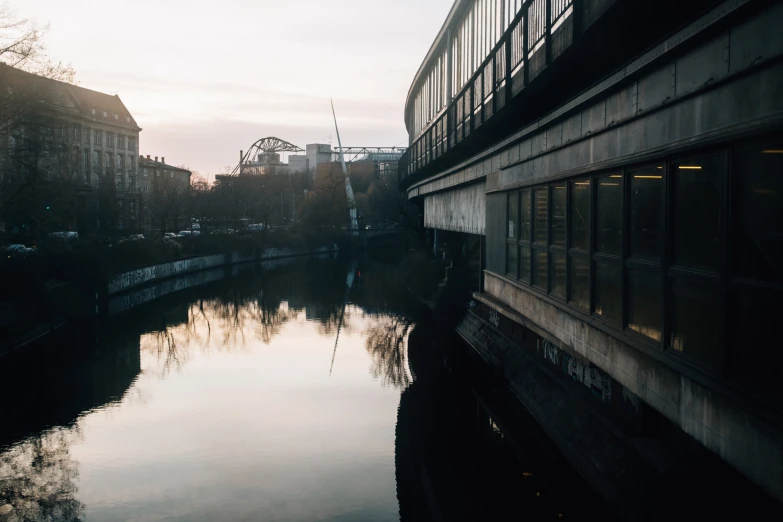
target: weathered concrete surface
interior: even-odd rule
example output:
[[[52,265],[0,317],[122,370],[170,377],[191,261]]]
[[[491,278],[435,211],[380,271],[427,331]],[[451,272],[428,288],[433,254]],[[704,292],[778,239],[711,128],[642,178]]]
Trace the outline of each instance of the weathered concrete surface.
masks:
[[[426,197],[424,201],[424,219],[425,227],[481,235],[485,234],[486,222],[486,207],[485,186],[484,182],[459,188],[447,192],[437,193]]]
[[[196,257],[147,267],[118,274],[107,282],[107,295],[111,296],[140,286],[168,278],[199,271],[233,264],[289,257],[300,255],[315,254],[336,251],[337,245],[332,245],[319,248],[311,252],[296,251],[289,249],[268,248],[263,250],[259,255],[242,255],[238,253]]]
[[[476,297],[500,313],[580,355],[603,370],[702,444],[711,450],[777,499],[783,501],[783,430],[742,408],[734,402],[575,316],[567,313],[506,279],[485,271],[485,293]]]

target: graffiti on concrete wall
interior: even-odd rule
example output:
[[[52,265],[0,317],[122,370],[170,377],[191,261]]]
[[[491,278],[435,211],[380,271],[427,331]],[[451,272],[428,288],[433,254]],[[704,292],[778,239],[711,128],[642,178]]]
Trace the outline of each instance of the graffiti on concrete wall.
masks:
[[[540,351],[545,359],[560,367],[562,371],[575,381],[581,383],[586,387],[596,396],[601,398],[604,402],[611,403],[612,397],[612,378],[602,370],[590,364],[586,364],[558,348],[552,343],[546,340],[540,340]]]

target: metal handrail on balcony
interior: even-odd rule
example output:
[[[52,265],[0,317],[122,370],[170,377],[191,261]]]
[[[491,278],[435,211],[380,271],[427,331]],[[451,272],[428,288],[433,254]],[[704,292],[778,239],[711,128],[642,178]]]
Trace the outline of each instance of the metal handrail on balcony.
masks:
[[[420,132],[409,148],[399,169],[400,182],[412,175],[453,148],[491,118],[528,84],[551,61],[549,49],[552,40],[551,35],[575,10],[574,4],[582,0],[525,0],[518,13],[511,18],[504,32],[474,73],[448,103]],[[412,89],[411,96],[415,97],[419,92]]]

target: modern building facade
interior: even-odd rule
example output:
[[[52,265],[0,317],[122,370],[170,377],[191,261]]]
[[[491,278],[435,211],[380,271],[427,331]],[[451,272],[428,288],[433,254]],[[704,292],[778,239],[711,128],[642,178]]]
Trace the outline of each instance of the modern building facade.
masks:
[[[421,209],[425,228],[482,236],[484,260],[481,292],[475,293],[491,328],[509,324],[503,336],[538,339],[537,349],[549,348],[608,378],[629,401],[640,401],[776,498],[783,501],[783,396],[774,374],[782,362],[775,320],[783,314],[783,42],[783,3],[755,1],[629,2],[614,0],[457,0],[420,68],[409,91],[405,113],[411,148],[401,162],[401,187]]]

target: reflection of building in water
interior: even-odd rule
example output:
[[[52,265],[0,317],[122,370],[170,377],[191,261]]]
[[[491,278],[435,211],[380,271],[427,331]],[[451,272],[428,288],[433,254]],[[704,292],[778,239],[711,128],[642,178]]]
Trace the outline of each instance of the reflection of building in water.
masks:
[[[3,358],[3,363],[0,367],[0,395],[3,399],[3,420],[0,424],[0,447],[11,443],[50,427],[71,425],[84,412],[120,399],[130,387],[141,370],[138,332],[125,328],[113,330],[105,343],[98,344],[89,335],[69,340],[65,346],[55,340],[43,346],[28,347]]]

